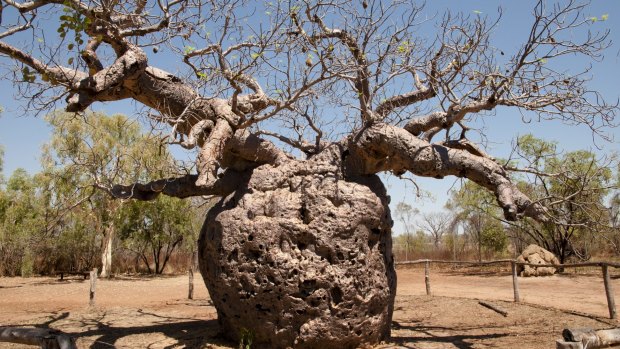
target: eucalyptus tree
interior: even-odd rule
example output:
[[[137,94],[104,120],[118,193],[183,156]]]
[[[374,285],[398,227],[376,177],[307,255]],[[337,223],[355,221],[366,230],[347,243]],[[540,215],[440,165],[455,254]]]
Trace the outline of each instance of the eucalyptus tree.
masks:
[[[617,167],[617,159],[613,156],[601,156],[589,151],[582,150],[560,153],[556,143],[538,139],[530,135],[519,138],[515,154],[521,159],[522,167],[511,168],[527,175],[522,181],[523,191],[528,192],[529,196],[546,206],[552,219],[544,222],[525,220],[519,223],[509,223],[519,228],[540,245],[556,254],[562,264],[569,257],[573,256],[580,259],[589,259],[592,253],[589,246],[595,240],[602,240],[609,229],[613,229],[613,224],[608,207],[607,196],[618,186],[613,177],[613,169]]]
[[[187,200],[183,200],[164,196],[150,202],[132,201],[121,213],[121,221],[119,225],[119,233],[125,247],[136,254],[143,263],[149,273],[162,274],[174,252],[178,250],[184,241],[195,242],[192,238],[196,231],[192,229],[192,220],[197,213]],[[151,259],[154,264],[151,268]]]
[[[44,151],[44,172],[48,185],[48,193],[55,196],[49,199],[49,205],[57,218],[51,225],[55,225],[64,230],[86,237],[81,231],[85,229],[95,233],[101,243],[101,277],[108,277],[111,272],[112,254],[118,228],[122,223],[122,211],[125,204],[122,200],[116,200],[97,188],[107,188],[112,181],[136,181],[146,177],[148,172],[169,173],[172,166],[172,159],[167,151],[160,151],[160,140],[142,133],[139,123],[122,115],[109,116],[99,113],[88,112],[81,115],[63,112],[56,112],[48,115],[47,119],[53,129],[52,138]]]
[[[14,275],[29,276],[34,272],[34,260],[39,243],[44,237],[42,206],[38,200],[36,180],[23,169],[18,168],[9,177],[3,192],[0,192],[0,275],[16,276]]]
[[[399,202],[396,207],[395,214],[396,218],[402,223],[404,230],[400,236],[396,238],[397,243],[404,245],[405,249],[405,261],[409,261],[409,253],[411,250],[413,243],[415,239],[414,234],[415,229],[414,220],[414,216],[420,212],[405,202]]]
[[[569,257],[573,256],[580,259],[589,259],[592,253],[590,246],[595,242],[598,247],[606,242],[613,245],[614,218],[614,197],[607,198],[618,186],[613,177],[613,170],[617,165],[617,159],[613,156],[598,156],[592,152],[583,150],[561,153],[554,142],[538,139],[529,134],[518,139],[513,158],[504,166],[513,171],[513,179],[525,194],[546,207],[549,216],[548,220],[541,222],[525,218],[517,222],[506,220],[501,214],[501,208],[497,205],[489,193],[473,183],[467,183],[458,190],[453,192],[449,206],[458,210],[462,218],[469,222],[469,226],[474,232],[483,233],[487,227],[486,233],[492,234],[477,240],[499,247],[503,244],[501,237],[505,234],[499,221],[508,226],[507,231],[513,234],[513,238],[521,240],[527,244],[535,243],[556,254],[562,263]],[[608,207],[610,201],[612,209]]]
[[[396,284],[391,247],[389,200],[377,173],[386,172],[432,177],[456,176],[470,179],[493,193],[507,220],[526,217],[548,222],[548,210],[524,194],[509,178],[509,171],[469,139],[471,122],[480,117],[495,123],[492,111],[501,106],[536,113],[543,119],[556,119],[589,126],[595,131],[611,122],[616,110],[587,87],[587,71],[555,69],[566,58],[578,56],[596,60],[608,45],[607,31],[589,33],[594,21],[585,16],[586,5],[571,1],[534,5],[530,31],[516,50],[507,53],[494,46],[492,33],[500,21],[482,14],[447,14],[437,19],[437,34],[426,38],[418,34],[427,22],[421,7],[406,1],[278,1],[259,3],[236,0],[105,1],[77,0],[4,1],[0,50],[5,62],[15,62],[14,77],[32,107],[45,108],[58,101],[70,112],[83,112],[96,102],[108,103],[128,99],[144,106],[146,115],[158,129],[167,128],[166,142],[196,151],[195,168],[173,177],[121,183],[100,185],[115,197],[148,200],[162,194],[179,197],[214,195],[224,198],[207,215],[199,243],[200,266],[224,331],[233,339],[252,332],[255,342],[275,347],[355,346],[388,338]],[[164,70],[173,55],[179,60],[173,71]],[[48,29],[58,25],[57,35]]]
[[[506,232],[502,224],[504,220],[501,208],[496,204],[492,194],[476,184],[472,182],[466,182],[457,190],[452,190],[450,201],[446,204],[447,208],[455,211],[454,223],[458,222],[463,226],[464,232],[471,239],[475,245],[478,259],[482,260],[484,251],[495,252],[502,252],[506,246]]]
[[[422,215],[421,226],[424,231],[429,233],[432,238],[433,243],[436,250],[438,249],[444,235],[449,232],[452,227],[452,223],[453,217],[449,213],[445,212],[430,212]]]

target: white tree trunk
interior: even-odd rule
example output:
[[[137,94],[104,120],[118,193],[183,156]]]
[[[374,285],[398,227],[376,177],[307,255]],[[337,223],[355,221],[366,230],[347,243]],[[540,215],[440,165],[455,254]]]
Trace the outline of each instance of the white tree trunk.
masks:
[[[111,273],[112,256],[112,252],[115,232],[114,227],[110,226],[105,230],[101,259],[102,263],[102,267],[100,277],[105,278],[109,277]]]

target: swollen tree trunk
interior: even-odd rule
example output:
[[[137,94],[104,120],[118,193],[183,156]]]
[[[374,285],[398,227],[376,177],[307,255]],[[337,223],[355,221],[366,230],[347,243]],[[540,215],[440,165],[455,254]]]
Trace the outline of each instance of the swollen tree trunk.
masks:
[[[100,277],[105,278],[109,277],[111,273],[112,256],[112,252],[115,234],[115,230],[113,225],[109,225],[105,230],[104,235],[101,258],[102,266],[101,270]]]
[[[199,239],[200,269],[217,310],[222,332],[236,341],[249,334],[253,343],[271,348],[352,348],[368,343],[376,343],[389,337],[396,283],[391,236],[391,221],[386,190],[376,175],[343,177],[340,154],[329,151],[308,161],[292,160],[278,167],[264,165],[253,170],[235,193],[221,200],[208,214]]]

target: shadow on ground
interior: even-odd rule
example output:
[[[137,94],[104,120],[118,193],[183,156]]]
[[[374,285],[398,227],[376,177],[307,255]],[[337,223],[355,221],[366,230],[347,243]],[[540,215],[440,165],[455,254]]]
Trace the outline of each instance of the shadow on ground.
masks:
[[[217,320],[203,320],[180,317],[167,316],[139,309],[129,314],[125,314],[126,319],[122,322],[117,321],[118,313],[108,314],[108,312],[94,312],[86,315],[74,314],[74,316],[69,312],[56,312],[51,314],[44,320],[29,324],[21,324],[20,327],[33,327],[59,330],[74,338],[80,348],[100,349],[119,348],[176,348],[180,347],[191,348],[201,348],[213,346],[236,347],[235,343],[226,340],[219,331]],[[126,343],[129,337],[133,337],[130,343]]]
[[[230,346],[234,344],[222,339],[220,334],[218,325],[216,320],[192,320],[194,321],[176,322],[172,323],[166,322],[156,324],[141,326],[118,327],[112,326],[102,322],[96,323],[96,328],[77,333],[69,333],[78,340],[82,337],[98,337],[88,348],[95,349],[99,349],[117,347],[117,342],[122,338],[134,335],[150,335],[156,333],[160,333],[174,342],[167,345],[158,344],[159,340],[156,340],[150,343],[141,343],[140,346],[145,348],[154,346],[166,348],[176,348],[180,347],[191,348],[201,348],[208,344]]]
[[[511,334],[505,332],[482,334],[472,334],[452,335],[447,333],[459,332],[466,333],[474,328],[469,327],[460,332],[458,328],[435,326],[425,326],[417,323],[409,324],[402,324],[395,321],[392,324],[393,333],[390,342],[395,345],[401,348],[417,348],[416,344],[421,343],[448,344],[460,349],[467,349],[474,348],[474,345],[478,344],[482,341],[509,336]],[[490,330],[491,328],[487,326],[484,330]],[[497,326],[497,328],[502,328],[502,326]],[[403,332],[408,335],[402,335]]]

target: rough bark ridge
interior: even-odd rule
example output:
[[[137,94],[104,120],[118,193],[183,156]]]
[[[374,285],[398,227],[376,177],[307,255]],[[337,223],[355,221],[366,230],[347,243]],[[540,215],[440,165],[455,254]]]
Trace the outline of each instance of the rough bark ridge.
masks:
[[[307,161],[292,160],[278,167],[263,165],[253,171],[249,180],[240,185],[238,190],[224,199],[210,211],[202,230],[199,244],[201,271],[217,310],[223,333],[238,342],[243,335],[253,337],[253,344],[271,348],[353,348],[366,343],[375,343],[389,336],[396,279],[391,248],[391,221],[386,190],[375,175],[342,179],[339,152],[329,148],[327,156],[319,156]]]

